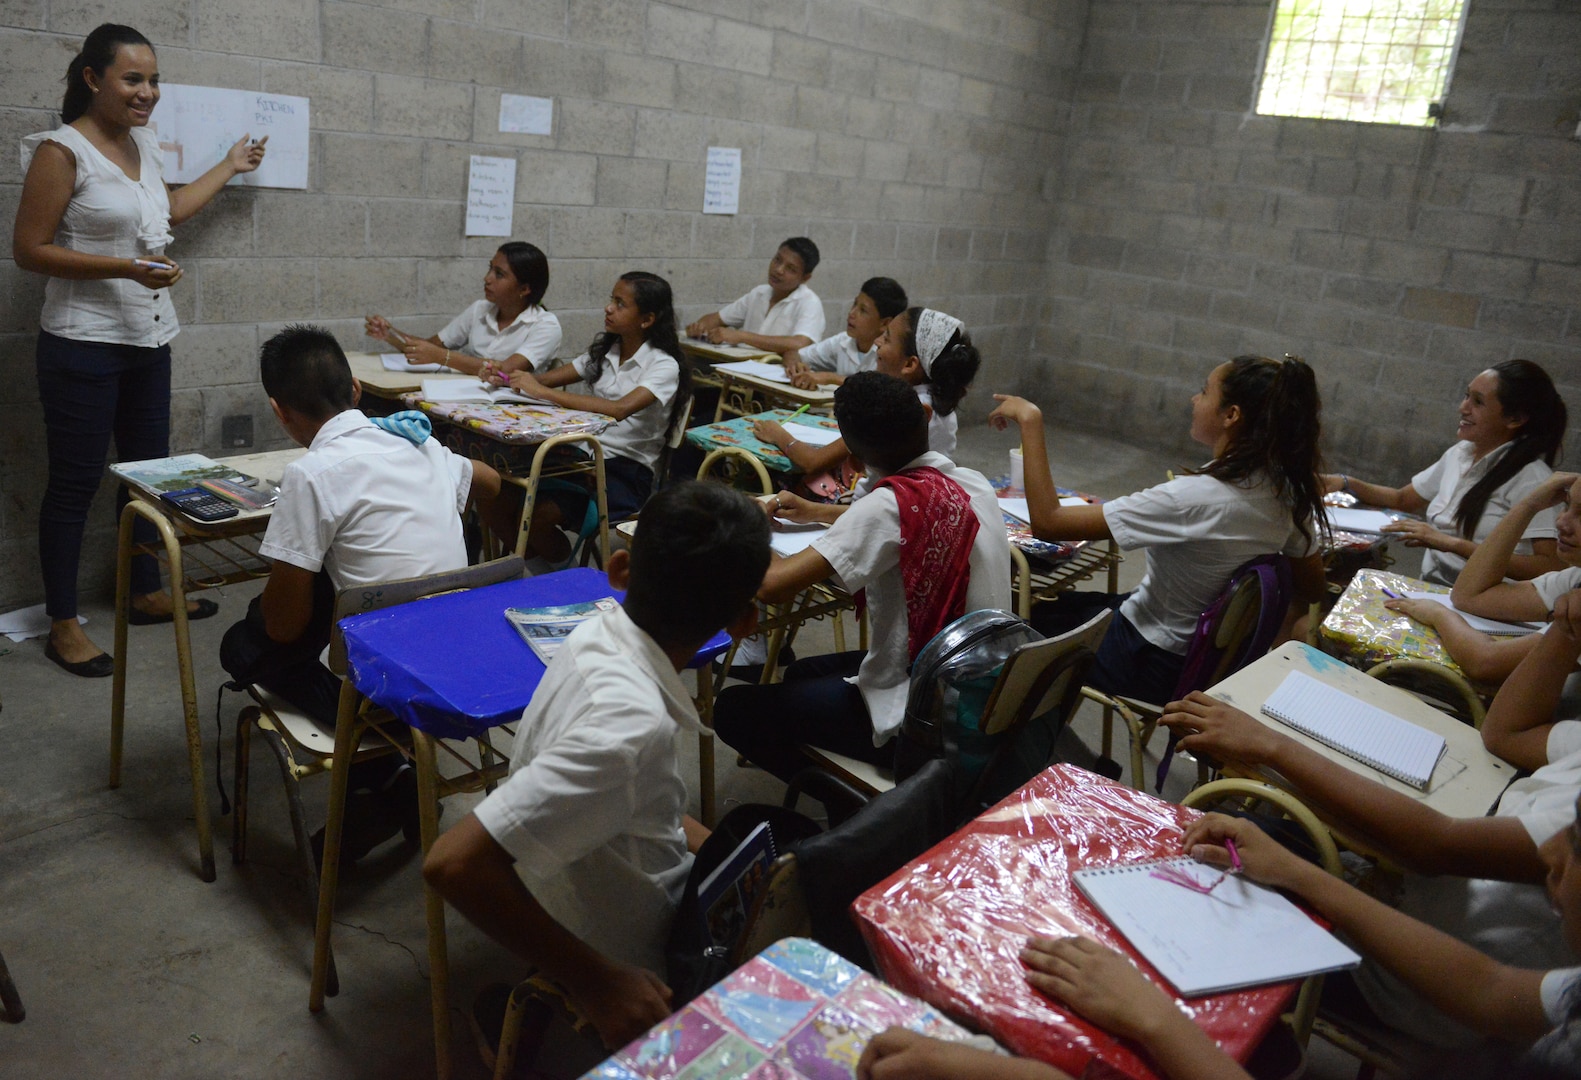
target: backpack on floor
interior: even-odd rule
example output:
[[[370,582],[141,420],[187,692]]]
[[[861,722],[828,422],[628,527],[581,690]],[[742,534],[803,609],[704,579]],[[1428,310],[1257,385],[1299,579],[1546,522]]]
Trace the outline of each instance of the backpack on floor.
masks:
[[[986,609],[966,614],[941,630],[919,653],[912,665],[907,704],[896,750],[895,774],[898,781],[910,776],[929,760],[946,756],[954,760],[967,788],[986,766],[994,750],[993,742],[981,732],[981,722],[990,696],[1007,659],[1022,645],[1043,639],[1026,621],[1002,610]]]

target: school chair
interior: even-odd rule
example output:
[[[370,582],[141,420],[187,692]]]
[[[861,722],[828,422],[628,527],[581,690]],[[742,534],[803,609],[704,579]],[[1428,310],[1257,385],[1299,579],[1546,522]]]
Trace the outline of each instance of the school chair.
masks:
[[[1304,835],[1322,869],[1334,876],[1343,878],[1344,872],[1335,840],[1321,820],[1293,794],[1260,781],[1236,778],[1218,780],[1196,787],[1181,801],[1181,805],[1205,811],[1216,809],[1243,813],[1274,813],[1288,821]],[[1304,980],[1292,1012],[1283,1017],[1303,1053],[1312,1033],[1324,976],[1318,975]]]
[[[606,562],[609,552],[608,517],[603,449],[597,436],[586,434],[561,434],[550,438],[536,448],[527,478],[501,474],[501,481],[524,489],[523,503],[516,536],[495,538],[501,544],[513,542],[513,549],[518,560],[525,557],[531,520],[541,490],[547,491],[558,485],[576,485],[576,490],[582,490],[580,484],[562,478],[591,472],[594,483],[594,501],[590,504],[589,513],[578,527],[578,538],[573,549],[573,562],[595,531],[599,539],[598,557]],[[556,449],[582,443],[591,460],[582,460],[568,453],[556,454]],[[596,506],[596,519],[590,512]]]
[[[1285,556],[1264,556],[1249,561],[1234,572],[1224,590],[1198,620],[1172,700],[1178,700],[1190,692],[1207,689],[1267,652],[1279,633],[1290,604],[1291,586],[1289,563]],[[1083,695],[1103,707],[1101,755],[1110,759],[1114,716],[1117,712],[1126,726],[1130,742],[1131,784],[1138,790],[1145,790],[1143,755],[1167,703],[1152,703],[1121,695],[1111,695],[1090,687],[1083,687]],[[1158,768],[1157,785],[1160,790],[1173,753],[1173,739]]]
[[[25,1008],[4,960],[3,954],[0,954],[0,1008],[3,1008],[3,1019],[13,1024],[22,1022],[25,1018]]]
[[[1012,754],[1019,730],[1034,718],[1050,715],[1049,730],[1056,734],[1065,727],[1081,703],[1084,680],[1114,613],[1106,611],[1066,633],[1021,645],[1004,663],[985,704],[978,728],[992,749],[966,795],[962,817],[981,808],[988,787]],[[858,806],[897,786],[893,770],[810,745],[801,747],[812,764],[796,776],[786,790],[783,806],[793,809],[803,792],[828,806]],[[1047,760],[1036,763],[1019,782],[1023,782],[1048,764]]]
[[[1480,731],[1486,715],[1486,706],[1477,691],[1463,675],[1444,665],[1425,660],[1402,658],[1382,662],[1368,669],[1367,675],[1405,690],[1437,709],[1450,714]]]
[[[306,871],[310,897],[323,918],[324,878],[330,881],[331,904],[338,868],[347,771],[352,763],[395,753],[414,757],[413,739],[403,726],[390,727],[391,716],[363,699],[347,677],[347,657],[338,621],[349,615],[385,608],[426,597],[520,578],[525,570],[520,557],[511,556],[449,572],[342,591],[336,595],[328,659],[329,670],[342,677],[337,724],[329,728],[260,686],[245,687],[253,702],[238,713],[234,755],[233,863],[241,865],[246,859],[252,732],[262,734],[278,764],[287,797],[295,843]],[[326,826],[322,868],[316,865],[307,834],[300,787],[302,778],[331,773],[330,819]],[[338,977],[325,933],[322,959],[315,954],[315,979],[331,997],[338,992]],[[508,758],[491,747],[479,751],[490,765]]]
[[[766,468],[758,457],[739,447],[722,447],[710,451],[703,459],[696,476],[698,481],[715,481],[750,492],[751,480],[754,473],[759,489],[758,494],[767,495],[775,493],[773,483]]]

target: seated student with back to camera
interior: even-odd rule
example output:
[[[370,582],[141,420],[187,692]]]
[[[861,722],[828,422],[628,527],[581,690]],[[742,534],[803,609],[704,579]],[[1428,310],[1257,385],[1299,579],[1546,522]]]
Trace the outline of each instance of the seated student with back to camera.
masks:
[[[552,661],[516,732],[509,779],[434,844],[423,866],[426,879],[469,920],[562,986],[611,1049],[622,1045],[670,1013],[669,991],[661,978],[665,937],[692,863],[686,836],[695,824],[682,817],[687,796],[678,768],[676,738],[681,729],[701,731],[695,706],[679,675],[701,646],[724,626],[734,634],[749,632],[757,617],[753,598],[769,561],[769,526],[756,502],[727,487],[690,481],[665,488],[644,507],[631,549],[610,555],[610,586],[627,591],[622,607],[594,617],[573,632]]]
[[[1574,821],[1574,803],[1581,790],[1581,722],[1562,717],[1563,688],[1581,653],[1581,590],[1559,598],[1552,624],[1500,689],[1483,721],[1482,736],[1486,749],[1531,774],[1510,784],[1491,815],[1454,819],[1359,773],[1232,706],[1197,692],[1168,705],[1161,723],[1181,736],[1179,749],[1216,761],[1275,772],[1326,821],[1403,868],[1399,908],[1505,963],[1535,968],[1575,962],[1543,889],[1544,855]],[[1474,1046],[1473,1035],[1428,1006],[1388,974],[1368,964],[1352,975],[1329,976],[1324,999],[1335,993],[1371,1013],[1371,1018],[1437,1047]]]
[[[435,335],[424,340],[396,329],[381,315],[366,316],[366,335],[400,348],[409,362],[416,364],[435,363],[463,373],[485,376],[495,371],[543,370],[561,345],[562,333],[558,317],[541,306],[549,283],[549,267],[544,253],[532,243],[514,241],[501,245],[489,263],[483,283],[484,298],[475,302]]]
[[[1102,642],[1088,683],[1102,691],[1161,703],[1173,696],[1198,617],[1226,587],[1235,568],[1257,556],[1282,553],[1291,557],[1295,598],[1290,617],[1325,591],[1317,534],[1324,520],[1317,475],[1320,405],[1314,374],[1303,360],[1240,356],[1215,368],[1192,402],[1191,439],[1212,449],[1213,459],[1202,468],[1149,489],[1096,506],[1061,506],[1050,470],[1039,408],[1022,398],[996,395],[1001,404],[989,418],[998,428],[1019,425],[1024,449],[1026,491],[1034,536],[1050,541],[1114,539],[1124,549],[1146,548],[1147,571],[1134,593],[1116,597],[1094,592],[1068,592],[1034,610],[1032,622],[1043,634],[1055,634],[1082,624],[1104,607],[1120,606]]]
[[[361,393],[339,344],[326,330],[294,325],[270,338],[261,348],[260,378],[279,425],[308,452],[287,467],[259,553],[273,563],[263,592],[251,602],[246,617],[228,630],[221,644],[221,664],[235,680],[268,688],[327,727],[336,724],[340,680],[318,659],[331,633],[335,593],[350,588],[461,569],[468,563],[460,516],[470,497],[484,502],[499,491],[499,475],[488,465],[457,456],[428,436],[428,419],[418,412],[371,420],[355,408]],[[416,840],[415,780],[398,756],[392,755],[353,765],[342,860],[353,861],[404,828]]]
[[[800,660],[789,667],[780,685],[731,687],[721,692],[715,707],[715,734],[750,760],[788,782],[805,764],[798,745],[808,743],[879,765],[891,762],[909,688],[909,666],[923,646],[944,626],[969,611],[1010,608],[1010,548],[994,492],[985,478],[928,449],[928,415],[907,384],[874,371],[852,375],[836,392],[834,406],[843,439],[868,469],[872,489],[847,506],[819,504],[782,491],[768,510],[789,521],[830,523],[831,527],[801,553],[772,561],[758,597],[777,604],[837,574],[848,591],[866,590],[872,628],[870,650]]]
[[[821,260],[817,245],[808,237],[792,237],[782,243],[770,263],[767,284],[759,285],[718,312],[708,314],[685,328],[688,335],[718,344],[740,344],[780,354],[810,346],[824,337],[825,319],[821,300],[806,284]]]
[[[786,373],[794,386],[804,389],[838,385],[857,371],[872,370],[876,363],[875,343],[892,318],[908,308],[905,290],[891,278],[874,276],[863,283],[849,310],[844,331],[805,347],[788,351],[784,356]]]
[[[670,284],[663,278],[645,271],[629,271],[616,280],[605,308],[604,328],[581,357],[554,370],[537,374],[524,370],[493,376],[493,381],[558,406],[610,415],[616,422],[598,437],[603,447],[608,512],[614,520],[634,516],[655,489],[654,470],[667,438],[673,433],[691,396],[690,368],[680,350]],[[556,493],[537,502],[529,531],[529,552],[556,564],[570,553],[569,541],[559,531],[560,523],[579,521],[587,506],[587,495]],[[499,536],[513,536],[521,506],[508,498],[498,502],[488,524]],[[587,394],[561,389],[581,380],[587,386]]]

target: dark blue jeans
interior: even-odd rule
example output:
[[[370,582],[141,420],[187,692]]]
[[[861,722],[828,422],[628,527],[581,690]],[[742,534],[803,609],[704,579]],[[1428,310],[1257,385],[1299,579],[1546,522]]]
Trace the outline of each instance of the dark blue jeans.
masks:
[[[1087,684],[1105,693],[1121,695],[1160,705],[1171,701],[1185,664],[1185,654],[1173,654],[1147,641],[1118,610],[1129,594],[1111,594],[1087,591],[1066,591],[1053,601],[1037,605],[1033,610],[1031,622],[1040,633],[1052,637],[1081,625],[1105,609],[1115,610],[1115,615],[1098,649],[1094,665],[1087,678]]]
[[[892,740],[881,747],[874,747],[872,722],[861,692],[844,678],[855,675],[866,652],[856,651],[806,658],[789,666],[780,685],[736,685],[721,691],[714,708],[715,731],[719,738],[753,763],[788,783],[812,762],[798,749],[804,743],[879,765],[889,765],[894,761],[896,742]]]
[[[71,340],[40,332],[36,349],[36,370],[46,430],[48,480],[40,511],[38,537],[48,616],[55,621],[77,616],[77,581],[80,553],[88,512],[105,471],[112,435],[119,460],[129,461],[165,457],[169,452],[171,357],[169,346],[147,348]],[[135,596],[160,589],[159,567],[153,558],[139,555],[131,560],[131,591]],[[133,534],[140,542],[152,542],[158,537],[152,526],[140,520]],[[128,498],[123,487],[116,502],[117,517]]]

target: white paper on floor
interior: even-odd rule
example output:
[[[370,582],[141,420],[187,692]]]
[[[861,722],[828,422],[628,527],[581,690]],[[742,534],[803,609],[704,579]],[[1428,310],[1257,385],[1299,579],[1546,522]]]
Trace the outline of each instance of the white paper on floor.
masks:
[[[21,642],[45,635],[50,631],[51,621],[45,612],[43,603],[26,608],[19,609],[0,615],[0,633],[14,642]],[[87,623],[87,618],[79,615],[77,620],[80,626]]]

